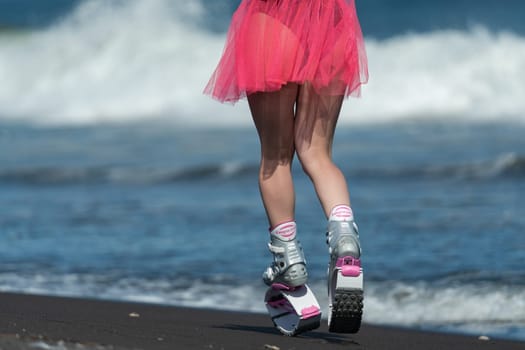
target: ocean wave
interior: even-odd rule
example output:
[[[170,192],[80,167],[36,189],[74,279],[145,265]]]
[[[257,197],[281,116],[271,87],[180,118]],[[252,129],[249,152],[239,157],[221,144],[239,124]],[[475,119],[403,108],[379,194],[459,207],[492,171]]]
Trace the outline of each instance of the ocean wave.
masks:
[[[423,282],[410,284],[399,282],[368,284],[367,307],[368,317],[380,323],[383,315],[389,315],[390,322],[397,324],[410,325],[416,325],[420,323],[452,323],[456,324],[463,323],[498,323],[514,321],[525,324],[525,288],[517,286],[508,286],[504,284],[499,285],[490,283],[480,284],[452,284],[448,286],[435,287]]]
[[[6,183],[39,186],[52,185],[109,184],[138,185],[168,184],[173,183],[201,181],[223,181],[238,180],[245,177],[254,178],[258,172],[258,164],[227,162],[225,163],[196,165],[179,168],[145,168],[112,166],[72,167],[26,167],[0,170],[0,183]],[[437,179],[478,180],[504,178],[508,179],[525,177],[525,156],[509,153],[490,160],[473,163],[446,165],[424,165],[399,167],[367,168],[350,169],[345,172],[347,176],[366,179],[394,179],[398,180],[419,178],[426,179]]]
[[[246,125],[251,123],[245,102],[235,108],[217,103],[202,95],[202,91],[222,52],[225,34],[211,32],[199,25],[206,15],[201,2],[178,0],[139,0],[121,1],[89,0],[83,2],[63,20],[46,29],[37,29],[23,35],[0,35],[0,119],[42,124],[87,124],[158,119],[171,121],[181,125]],[[370,123],[406,119],[491,120],[525,120],[525,81],[515,78],[525,75],[525,37],[509,32],[495,32],[479,27],[468,30],[440,30],[425,33],[403,34],[383,40],[367,38],[371,77],[370,83],[363,89],[363,98],[351,101],[343,111],[342,123]]]
[[[200,165],[178,169],[142,168],[122,168],[114,166],[79,167],[75,168],[65,167],[31,167],[16,169],[0,170],[0,182],[33,185],[63,185],[86,184],[101,184],[105,183],[138,185],[165,184],[188,181],[195,181],[238,178],[248,174],[256,174],[258,168],[254,166],[230,163],[212,164]]]
[[[84,297],[173,305],[194,307],[261,312],[265,311],[264,306],[260,300],[255,301],[253,296],[264,294],[263,286],[255,284],[241,284],[227,276],[217,276],[209,278],[190,278],[186,276],[178,278],[147,278],[118,276],[110,273],[105,275],[71,273],[59,274],[42,272],[36,273],[2,272],[0,276],[0,291],[9,292],[17,292],[63,296]]]
[[[369,323],[414,327],[440,327],[467,331],[500,332],[502,325],[515,329],[525,327],[525,288],[521,285],[514,285],[500,281],[477,283],[472,282],[456,283],[447,280],[447,283],[387,281],[383,282],[367,281],[365,293],[365,303],[364,320]],[[134,277],[105,276],[85,274],[50,274],[42,273],[26,274],[5,272],[0,274],[0,291],[67,296],[90,297],[194,307],[257,312],[264,313],[263,297],[265,288],[261,282],[251,281],[242,283],[229,276],[217,276],[213,278],[149,279]],[[310,285],[318,297],[325,317],[327,314],[326,286],[323,281],[314,281]],[[521,337],[525,340],[525,335],[522,331]]]
[[[475,180],[502,178],[521,178],[525,177],[525,156],[514,153],[505,153],[493,159],[483,161],[454,164],[428,165],[421,165],[410,167],[401,167],[379,168],[361,169],[351,172],[349,176],[355,176],[361,178],[380,178],[411,179],[415,178],[436,179]]]

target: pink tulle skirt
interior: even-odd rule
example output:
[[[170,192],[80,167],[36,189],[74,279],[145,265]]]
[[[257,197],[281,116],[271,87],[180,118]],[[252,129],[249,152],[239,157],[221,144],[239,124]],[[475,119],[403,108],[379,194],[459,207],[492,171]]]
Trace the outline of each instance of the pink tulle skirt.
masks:
[[[218,65],[203,92],[221,101],[235,102],[249,94],[256,92],[279,90],[283,85],[291,82],[301,84],[310,83],[318,94],[343,95],[359,95],[361,85],[368,80],[367,59],[361,30],[355,8],[354,0],[243,0],[233,16],[223,54]]]

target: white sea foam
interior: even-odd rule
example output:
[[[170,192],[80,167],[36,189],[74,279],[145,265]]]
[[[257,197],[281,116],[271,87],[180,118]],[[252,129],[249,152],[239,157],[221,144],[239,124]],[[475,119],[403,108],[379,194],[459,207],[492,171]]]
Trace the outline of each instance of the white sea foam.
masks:
[[[410,325],[429,324],[467,324],[515,322],[525,324],[525,287],[498,285],[494,283],[488,283],[484,285],[472,284],[457,284],[449,286],[435,287],[422,282],[410,284],[398,282],[389,284],[368,284],[366,304],[366,311],[368,320],[381,323],[386,322],[396,324]]]
[[[512,329],[518,338],[525,339],[525,287],[521,285],[508,285],[499,281],[487,282],[431,284],[427,282],[394,282],[367,282],[364,319],[367,323],[387,324],[418,327],[439,327],[474,332],[480,331],[493,332],[505,335],[505,327]],[[0,272],[0,291],[21,292],[41,294],[100,298],[114,300],[123,300],[205,308],[258,312],[265,313],[265,308],[262,299],[265,289],[261,282],[256,281],[241,284],[226,277],[217,276],[213,279],[183,278],[176,279],[162,278],[153,279],[149,278],[108,276],[85,274],[57,274],[47,273],[25,274]],[[327,315],[326,287],[323,281],[311,282],[311,287],[318,296],[324,315]]]
[[[205,13],[199,1],[169,0],[131,0],[127,1],[87,0],[65,19],[51,27],[23,35],[0,35],[0,119],[20,120],[56,124],[88,124],[108,121],[113,122],[154,119],[167,119],[182,125],[235,125],[250,124],[245,101],[233,108],[229,105],[222,105],[202,95],[202,91],[221,54],[225,35],[212,33],[195,25]],[[421,34],[407,34],[384,40],[367,39],[371,79],[363,91],[363,97],[345,105],[343,122],[372,122],[416,118],[435,118],[496,120],[502,118],[525,120],[525,80],[519,78],[525,75],[525,38],[512,33],[492,33],[480,27],[467,31],[438,31]]]

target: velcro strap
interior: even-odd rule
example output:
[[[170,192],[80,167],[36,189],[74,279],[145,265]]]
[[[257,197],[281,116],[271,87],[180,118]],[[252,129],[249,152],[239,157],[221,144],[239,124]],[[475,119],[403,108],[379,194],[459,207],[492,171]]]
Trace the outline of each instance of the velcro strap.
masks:
[[[284,247],[281,247],[275,246],[270,243],[268,243],[268,247],[270,251],[270,252],[274,253],[278,253],[283,254],[287,251],[286,250]]]

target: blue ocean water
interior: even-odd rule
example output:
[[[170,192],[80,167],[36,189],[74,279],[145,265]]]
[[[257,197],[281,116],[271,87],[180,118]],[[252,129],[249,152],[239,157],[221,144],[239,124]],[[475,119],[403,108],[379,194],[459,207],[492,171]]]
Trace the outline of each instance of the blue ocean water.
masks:
[[[130,300],[263,312],[261,272],[268,263],[266,223],[257,187],[258,141],[245,103],[221,105],[200,94],[221,52],[228,20],[238,1],[98,0],[72,1],[0,0],[0,290]],[[520,16],[524,9],[524,2],[454,1],[433,2],[358,0],[357,4],[367,42],[371,79],[360,99],[346,101],[335,141],[335,158],[349,180],[354,207],[362,235],[366,279],[365,318],[367,322],[495,336],[525,340],[525,216],[525,101],[525,31]],[[312,276],[311,285],[323,297],[327,254],[324,244],[325,222],[310,183],[296,165],[297,219]]]

